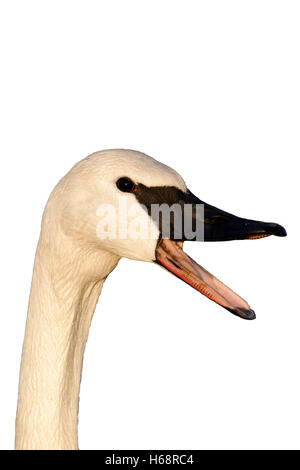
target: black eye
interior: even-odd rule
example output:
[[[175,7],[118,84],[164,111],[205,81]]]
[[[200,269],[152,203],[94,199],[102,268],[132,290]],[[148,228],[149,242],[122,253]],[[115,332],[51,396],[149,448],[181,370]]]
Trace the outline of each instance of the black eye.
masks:
[[[130,192],[134,191],[135,187],[135,184],[130,178],[126,177],[122,177],[117,180],[116,184],[119,190],[123,192]]]

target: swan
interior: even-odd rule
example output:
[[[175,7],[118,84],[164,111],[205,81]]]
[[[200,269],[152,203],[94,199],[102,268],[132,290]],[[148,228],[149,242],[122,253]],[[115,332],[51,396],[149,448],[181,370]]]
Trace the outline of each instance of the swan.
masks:
[[[115,269],[121,257],[157,263],[232,313],[244,319],[255,319],[255,314],[248,303],[191,259],[182,249],[183,241],[192,240],[217,241],[258,238],[270,235],[286,236],[285,228],[277,224],[260,222],[239,218],[203,202],[187,189],[185,182],[177,172],[143,153],[131,150],[107,150],[94,153],[78,163],[62,178],[51,193],[43,213],[40,236],[36,252],[21,361],[16,422],[15,449],[78,449],[77,429],[79,393],[83,356],[93,314],[106,277]],[[150,208],[162,205],[168,209],[174,204],[182,209],[182,216],[169,218],[169,235],[164,236],[162,219],[153,216]],[[175,234],[176,230],[183,220],[188,223],[200,221],[198,230]],[[136,219],[151,230],[144,236],[136,236],[133,224]],[[121,208],[126,206],[127,213],[132,217],[123,218]],[[196,211],[198,207],[202,208],[202,215]]]

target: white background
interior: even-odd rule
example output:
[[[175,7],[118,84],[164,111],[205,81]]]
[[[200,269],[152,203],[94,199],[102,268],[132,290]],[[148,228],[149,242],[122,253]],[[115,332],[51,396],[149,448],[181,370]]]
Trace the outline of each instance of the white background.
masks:
[[[0,340],[1,374],[0,419],[0,447],[12,449],[19,365],[34,256],[43,208],[53,187],[75,162],[97,150],[118,147],[141,150],[175,168],[185,179],[190,189],[205,201],[241,216],[280,223],[286,227],[289,237],[210,244],[188,243],[185,248],[195,259],[248,300],[258,315],[254,322],[244,321],[230,314],[155,265],[123,260],[107,280],[94,317],[84,361],[80,403],[79,443],[81,449],[223,449],[300,448],[299,421],[300,363],[299,252],[299,40],[299,2],[295,1],[73,1],[3,1],[0,8],[1,80],[0,96],[1,214],[1,317]]]

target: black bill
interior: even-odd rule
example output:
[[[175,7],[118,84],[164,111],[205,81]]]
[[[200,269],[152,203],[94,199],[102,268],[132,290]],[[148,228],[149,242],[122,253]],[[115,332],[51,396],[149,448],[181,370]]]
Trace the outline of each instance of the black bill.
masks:
[[[198,264],[184,252],[182,248],[184,240],[224,241],[228,240],[249,239],[254,239],[266,237],[272,235],[283,237],[286,236],[286,230],[281,226],[274,223],[268,223],[241,218],[230,214],[205,203],[200,200],[190,192],[184,193],[181,192],[179,200],[177,200],[182,207],[184,215],[185,208],[185,204],[192,205],[189,209],[189,213],[194,223],[195,235],[188,238],[183,235],[180,237],[176,236],[176,218],[170,221],[172,225],[170,237],[166,238],[162,236],[157,245],[156,252],[156,262],[206,296],[232,313],[242,318],[250,320],[255,319],[255,314],[246,301]],[[202,213],[201,217],[202,227],[202,239],[197,232],[197,224],[195,223],[199,214],[196,209],[197,204],[202,205]]]

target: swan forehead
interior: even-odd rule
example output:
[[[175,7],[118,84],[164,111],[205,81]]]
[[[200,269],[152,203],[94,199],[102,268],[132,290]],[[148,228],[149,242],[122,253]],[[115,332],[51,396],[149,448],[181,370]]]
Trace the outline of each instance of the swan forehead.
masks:
[[[87,170],[90,175],[106,182],[111,182],[116,180],[121,177],[126,176],[130,178],[137,183],[141,183],[148,187],[155,186],[174,186],[184,191],[186,190],[186,186],[181,176],[173,169],[159,162],[153,158],[143,153],[130,150],[108,150],[94,153],[78,164],[77,169],[81,171]]]

